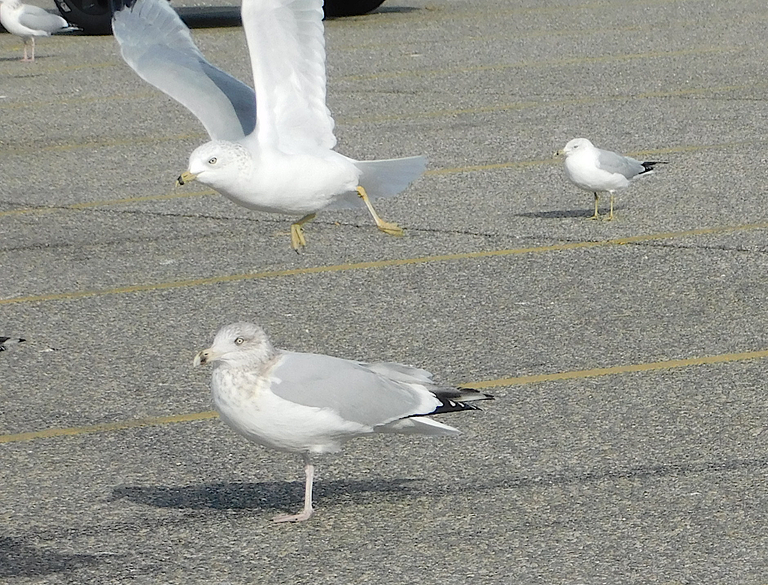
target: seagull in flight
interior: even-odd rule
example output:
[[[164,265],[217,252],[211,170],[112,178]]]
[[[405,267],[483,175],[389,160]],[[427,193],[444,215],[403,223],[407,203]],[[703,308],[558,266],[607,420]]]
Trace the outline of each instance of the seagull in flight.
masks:
[[[196,180],[209,186],[239,205],[255,210],[299,216],[291,226],[291,246],[297,251],[306,245],[303,227],[322,210],[366,205],[380,231],[397,236],[403,235],[402,227],[379,218],[370,199],[393,196],[406,188],[427,168],[424,156],[385,160],[359,161],[335,152],[334,122],[326,103],[325,44],[323,26],[323,0],[243,0],[241,14],[252,67],[255,90],[209,63],[195,45],[189,31],[166,0],[138,0],[117,9],[113,17],[113,30],[125,61],[138,75],[185,106],[202,122],[212,140],[191,152],[187,169],[176,181],[180,185]]]
[[[642,162],[630,157],[595,147],[592,142],[585,138],[575,138],[568,142],[562,150],[555,153],[556,156],[564,156],[566,173],[570,181],[582,189],[594,193],[594,213],[591,219],[602,219],[599,213],[599,192],[606,192],[610,194],[610,212],[606,220],[611,221],[614,217],[614,196],[617,191],[625,189],[635,178],[652,174],[655,166],[659,164],[666,164],[666,161],[650,161]]]
[[[457,429],[431,419],[428,415],[479,409],[473,402],[493,398],[474,389],[448,387],[434,383],[431,372],[396,363],[367,363],[318,354],[290,352],[274,348],[263,330],[255,324],[240,322],[223,327],[216,333],[212,346],[195,354],[194,365],[213,364],[211,389],[214,404],[222,420],[238,433],[256,444],[286,452],[301,454],[305,465],[305,494],[303,511],[294,515],[282,515],[272,519],[277,522],[294,522],[307,520],[313,513],[312,494],[314,471],[311,454],[338,452],[347,440],[375,433],[397,433],[439,436],[459,434]]]

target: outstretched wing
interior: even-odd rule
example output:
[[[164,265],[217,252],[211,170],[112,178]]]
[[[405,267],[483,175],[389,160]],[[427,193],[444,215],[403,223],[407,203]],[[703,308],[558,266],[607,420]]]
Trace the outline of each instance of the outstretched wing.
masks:
[[[202,123],[212,139],[237,140],[253,132],[256,124],[256,99],[254,91],[248,86],[209,63],[193,42],[189,30],[170,6],[168,0],[137,0],[134,4],[119,7],[114,13],[112,24],[115,37],[119,43],[124,60],[143,79],[187,107]]]
[[[307,152],[319,148],[331,149],[337,144],[333,132],[334,123],[326,104],[326,82],[322,0],[242,0],[242,19],[251,58],[258,111],[257,135],[260,143],[272,145],[287,153]]]

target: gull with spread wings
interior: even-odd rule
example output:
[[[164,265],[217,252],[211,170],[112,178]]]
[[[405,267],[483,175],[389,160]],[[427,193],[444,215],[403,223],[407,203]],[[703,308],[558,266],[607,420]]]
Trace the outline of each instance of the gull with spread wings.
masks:
[[[321,210],[366,205],[380,230],[392,235],[404,234],[399,225],[380,219],[369,200],[398,194],[425,171],[426,159],[421,156],[389,160],[357,161],[335,151],[334,121],[326,105],[326,82],[322,0],[242,0],[242,16],[253,72],[255,90],[209,63],[196,47],[187,28],[166,0],[136,0],[132,5],[119,7],[113,15],[113,29],[123,57],[140,77],[180,102],[201,120],[212,140],[191,152],[188,169],[178,179],[179,185],[197,179],[236,203],[255,210],[301,216],[291,227],[291,245],[297,251],[306,244],[302,226]]]

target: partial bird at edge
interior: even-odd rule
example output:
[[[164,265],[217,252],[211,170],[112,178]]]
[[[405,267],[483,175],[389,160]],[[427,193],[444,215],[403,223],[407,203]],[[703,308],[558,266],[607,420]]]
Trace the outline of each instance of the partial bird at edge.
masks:
[[[7,351],[11,346],[27,341],[22,338],[15,338],[3,336],[0,336],[0,351]]]
[[[77,27],[72,26],[62,17],[48,12],[37,6],[24,4],[19,0],[0,0],[0,23],[10,33],[22,38],[24,43],[22,62],[35,62],[35,37],[49,36],[53,33],[77,30]],[[28,45],[32,46],[28,55]]]

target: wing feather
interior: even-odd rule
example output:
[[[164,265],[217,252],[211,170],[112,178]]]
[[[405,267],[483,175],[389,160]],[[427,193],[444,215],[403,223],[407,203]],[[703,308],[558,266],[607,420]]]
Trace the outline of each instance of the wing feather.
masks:
[[[388,364],[375,364],[373,369],[362,363],[319,354],[284,352],[283,358],[271,373],[273,380],[271,391],[283,399],[307,406],[332,409],[344,419],[373,427],[386,424],[405,417],[430,413],[441,405],[441,401],[425,388],[404,381],[410,377],[406,368],[394,370],[395,380],[380,374],[392,367]],[[412,369],[415,378],[421,382],[426,373],[422,370]]]
[[[67,21],[63,18],[57,15],[51,14],[39,7],[31,5],[24,5],[19,16],[19,23],[28,28],[34,30],[44,31],[48,33],[52,33],[68,27]]]
[[[187,107],[201,122],[212,139],[237,140],[251,133],[256,126],[256,97],[254,91],[245,84],[209,63],[194,43],[188,29],[166,0],[139,0],[130,7],[124,6],[115,12],[113,18],[113,30],[125,62],[143,79]]]
[[[323,15],[323,0],[243,0],[242,17],[250,54],[257,99],[258,122],[257,135],[260,143],[272,145],[287,153],[310,152],[318,148],[329,149],[335,147],[336,141],[333,131],[334,123],[326,104],[325,46],[322,21]]]
[[[623,175],[626,179],[631,179],[645,170],[640,161],[630,157],[626,157],[611,151],[598,149],[598,154],[597,167],[611,173],[617,173]]]

